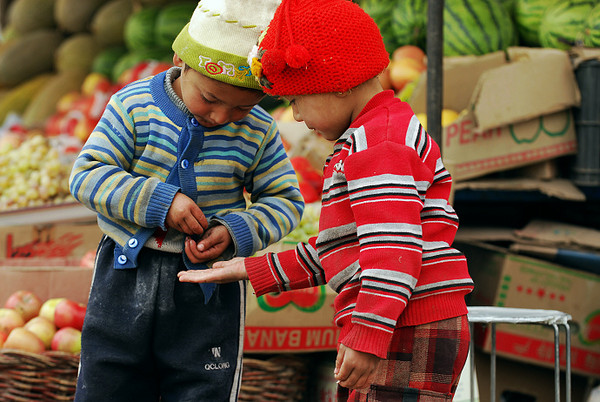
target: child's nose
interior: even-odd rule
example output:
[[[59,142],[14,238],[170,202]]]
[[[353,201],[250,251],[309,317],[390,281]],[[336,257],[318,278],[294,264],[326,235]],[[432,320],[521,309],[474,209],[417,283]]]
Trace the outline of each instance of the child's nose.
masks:
[[[223,108],[216,108],[211,111],[210,117],[213,122],[219,124],[225,124],[225,123],[229,122],[229,112]]]

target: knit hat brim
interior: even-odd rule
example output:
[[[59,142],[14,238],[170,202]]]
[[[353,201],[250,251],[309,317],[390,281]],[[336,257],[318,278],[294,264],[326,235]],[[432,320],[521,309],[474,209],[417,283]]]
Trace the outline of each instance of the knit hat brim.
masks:
[[[260,90],[261,87],[251,73],[250,68],[247,63],[247,57],[244,57],[204,46],[192,38],[189,32],[189,22],[181,31],[173,43],[172,48],[183,61],[192,68],[206,76],[232,85],[247,88]]]

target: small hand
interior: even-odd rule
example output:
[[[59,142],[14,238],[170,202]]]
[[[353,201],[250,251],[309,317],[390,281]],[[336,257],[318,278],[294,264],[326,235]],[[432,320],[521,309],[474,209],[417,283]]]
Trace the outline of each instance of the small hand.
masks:
[[[219,284],[239,281],[248,279],[248,275],[245,268],[244,261],[245,259],[241,257],[237,257],[227,261],[220,261],[213,264],[212,268],[201,270],[195,270],[179,271],[178,276],[180,282],[209,283],[217,283]]]
[[[182,193],[178,192],[175,196],[168,211],[166,218],[166,223],[168,226],[186,234],[191,235],[197,234],[199,235],[203,234],[208,225],[207,220],[199,206],[190,198]]]
[[[376,372],[380,358],[373,354],[357,351],[349,348],[340,343],[336,359],[336,366],[334,372],[334,377],[341,386],[352,389],[362,389],[369,388],[374,381]]]
[[[190,238],[186,238],[185,247],[185,252],[192,263],[201,263],[216,259],[218,257],[228,248],[232,241],[231,236],[227,228],[222,225],[217,225],[207,230],[199,241],[197,242]]]

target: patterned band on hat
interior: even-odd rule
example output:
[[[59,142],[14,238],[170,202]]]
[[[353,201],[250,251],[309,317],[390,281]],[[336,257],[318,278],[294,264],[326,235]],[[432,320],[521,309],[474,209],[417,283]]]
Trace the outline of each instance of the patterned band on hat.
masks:
[[[191,38],[188,28],[189,23],[178,35],[173,44],[173,48],[180,58],[189,66],[205,75],[223,82],[242,87],[256,89],[261,89],[257,82],[250,72],[250,68],[247,63],[247,58],[205,46]]]

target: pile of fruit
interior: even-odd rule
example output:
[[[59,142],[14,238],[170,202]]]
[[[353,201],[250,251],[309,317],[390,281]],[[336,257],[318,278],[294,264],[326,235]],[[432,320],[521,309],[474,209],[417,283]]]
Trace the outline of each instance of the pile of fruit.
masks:
[[[198,1],[181,1],[171,4],[165,0],[95,0],[82,2],[78,0],[15,0],[10,3],[0,38],[0,211],[68,202],[73,201],[66,186],[73,159],[97,123],[110,97],[123,86],[137,79],[146,77],[168,69],[172,64],[171,42],[189,20]]]
[[[5,302],[4,307],[0,309],[0,349],[11,349],[20,350],[32,353],[42,353],[49,350],[66,352],[76,354],[80,353],[81,347],[81,331],[86,310],[86,306],[66,298],[53,298],[43,301],[33,292],[26,290],[18,290],[9,296]]]
[[[504,49],[514,45],[568,49],[574,46],[600,47],[600,4],[595,0],[446,0],[444,4],[443,17],[443,48],[445,56],[472,55],[480,55]],[[358,4],[373,17],[380,29],[389,52],[403,45],[414,45],[426,50],[426,41],[428,0],[407,0],[399,2],[395,0],[360,0]]]

